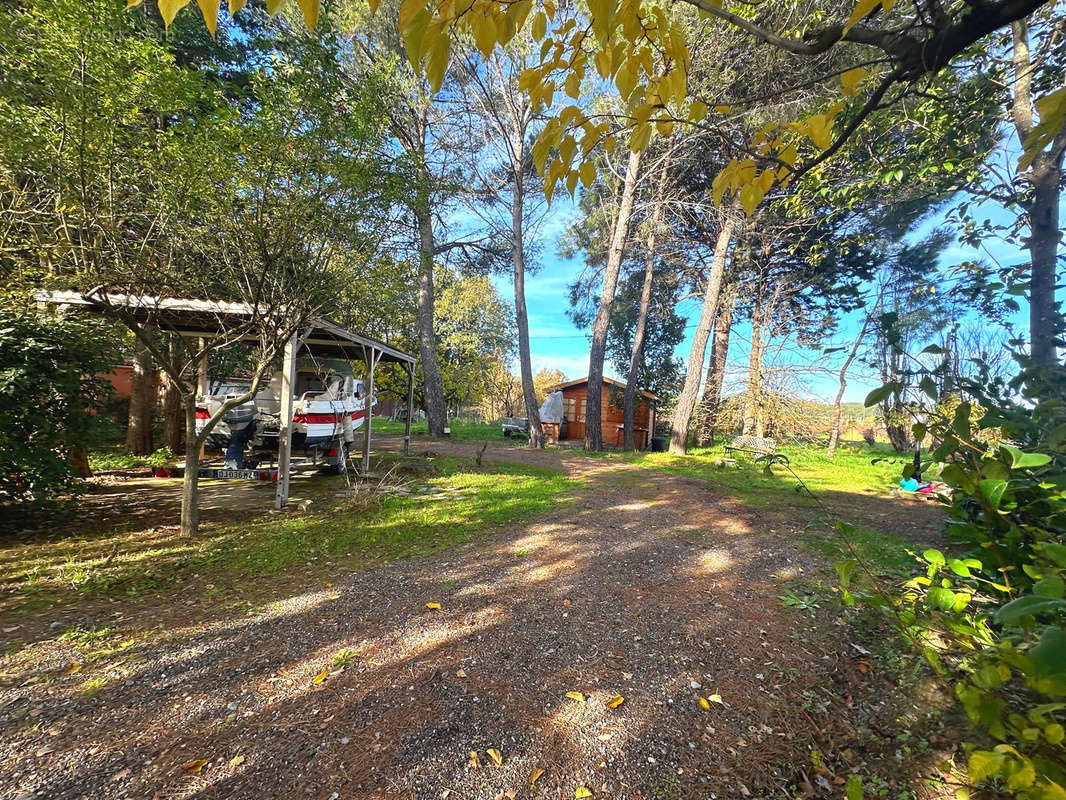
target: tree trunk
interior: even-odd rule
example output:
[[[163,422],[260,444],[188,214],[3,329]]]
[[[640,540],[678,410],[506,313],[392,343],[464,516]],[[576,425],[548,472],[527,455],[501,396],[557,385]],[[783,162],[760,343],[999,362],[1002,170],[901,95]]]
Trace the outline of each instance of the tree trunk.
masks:
[[[417,285],[417,334],[425,388],[425,404],[429,436],[442,437],[447,423],[447,413],[443,387],[436,356],[434,276],[435,247],[429,198],[424,196],[419,202],[416,213],[419,230],[419,244],[420,266]]]
[[[528,321],[524,284],[525,273],[524,242],[524,181],[525,145],[520,125],[514,138],[516,156],[513,174],[514,195],[512,205],[512,256],[516,325],[518,336],[520,372],[523,398],[529,426],[529,447],[544,448],[545,441],[533,379]]]
[[[868,313],[860,330],[839,373],[839,387],[834,402],[834,421],[831,430],[827,454],[828,458],[834,458],[841,431],[842,409],[842,399],[847,384],[846,377],[847,373],[855,359],[863,341],[871,319]]]
[[[1060,323],[1055,304],[1057,255],[1061,233],[1059,229],[1059,213],[1063,155],[1066,150],[1066,120],[1048,149],[1037,154],[1025,176],[1032,183],[1032,196],[1022,203],[1029,218],[1030,234],[1027,245],[1030,252],[1030,355],[1034,366],[1048,368],[1058,364],[1055,342]],[[1013,48],[1012,52],[1013,86],[1011,116],[1020,141],[1024,142],[1033,129],[1032,76],[1033,72],[1028,43],[1028,22],[1023,18],[1012,23]]]
[[[133,367],[129,405],[128,424],[126,435],[126,448],[131,454],[141,456],[149,455],[153,452],[152,429],[152,393],[153,361],[150,351],[138,337],[134,344]]]
[[[749,358],[748,388],[744,421],[743,434],[749,436],[756,436],[762,438],[764,433],[764,422],[761,409],[762,399],[762,359],[763,353],[762,330],[762,311],[755,311],[752,315],[752,337]]]
[[[188,393],[183,398],[185,425],[185,472],[183,477],[180,528],[181,536],[193,536],[197,533],[199,520],[198,497],[198,472],[201,442],[197,439],[196,426],[196,400],[195,393]]]
[[[163,409],[164,423],[164,439],[171,452],[176,454],[180,452],[183,440],[182,436],[184,424],[181,390],[176,381],[167,373],[163,373],[165,388]],[[169,351],[172,364],[180,364],[183,359],[181,338],[176,334],[171,334],[169,341]]]
[[[725,368],[727,363],[729,341],[731,332],[733,304],[735,300],[735,287],[730,287],[721,299],[715,319],[712,343],[712,350],[704,384],[704,392],[702,400],[703,415],[696,433],[696,443],[700,446],[713,446],[716,427],[720,410]]]
[[[671,433],[670,452],[680,454],[687,453],[688,436],[692,414],[696,403],[707,344],[712,324],[716,314],[729,248],[736,225],[736,207],[735,203],[724,213],[716,243],[710,272],[705,289],[704,300],[689,356],[685,381],[677,403]]]
[[[602,382],[606,343],[621,264],[624,255],[636,189],[641,156],[640,152],[631,152],[629,158],[617,215],[608,252],[602,292],[592,331],[589,364],[589,379],[586,400],[585,449],[596,451],[603,450],[602,421]]]
[[[643,355],[643,348],[653,282],[658,228],[662,225],[663,213],[663,196],[668,177],[669,153],[664,159],[659,179],[656,195],[653,199],[656,204],[651,221],[651,229],[648,236],[644,278],[627,379],[623,400],[623,428],[624,450],[635,450],[634,420],[638,374]],[[653,432],[649,429],[646,446]]]

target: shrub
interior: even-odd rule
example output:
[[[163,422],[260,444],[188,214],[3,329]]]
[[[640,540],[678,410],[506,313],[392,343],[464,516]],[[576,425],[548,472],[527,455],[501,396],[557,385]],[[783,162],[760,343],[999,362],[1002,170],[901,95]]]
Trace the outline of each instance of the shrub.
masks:
[[[93,376],[112,367],[119,359],[117,341],[106,324],[78,317],[39,313],[23,305],[0,305],[0,504],[39,504],[47,502],[59,492],[70,487],[76,477],[70,458],[72,450],[88,446],[103,423],[92,411],[110,392],[109,384]]]

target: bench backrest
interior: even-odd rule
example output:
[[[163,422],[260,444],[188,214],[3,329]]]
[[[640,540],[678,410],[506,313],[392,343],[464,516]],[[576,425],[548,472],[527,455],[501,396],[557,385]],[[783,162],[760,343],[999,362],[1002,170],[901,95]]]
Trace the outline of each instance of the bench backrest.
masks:
[[[738,436],[731,441],[730,448],[750,450],[772,453],[776,450],[776,440],[754,436]]]

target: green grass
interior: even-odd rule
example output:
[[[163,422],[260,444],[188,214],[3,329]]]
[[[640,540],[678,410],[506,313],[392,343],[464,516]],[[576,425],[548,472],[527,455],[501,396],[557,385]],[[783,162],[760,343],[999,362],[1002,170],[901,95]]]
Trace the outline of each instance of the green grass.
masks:
[[[5,583],[22,611],[86,596],[132,596],[187,588],[193,580],[203,587],[202,596],[222,596],[232,587],[255,589],[247,579],[313,566],[320,573],[336,563],[355,568],[369,562],[429,553],[468,541],[490,528],[524,520],[558,505],[564,493],[579,483],[555,471],[505,464],[476,468],[468,459],[438,458],[432,462],[440,474],[411,481],[412,495],[389,494],[370,498],[361,492],[346,500],[316,501],[316,512],[306,514],[260,515],[239,523],[202,525],[198,538],[184,539],[173,529],[162,531],[120,531],[79,542],[69,539],[20,545],[2,553]],[[110,564],[105,558],[116,544],[117,554]],[[71,547],[82,554],[77,558],[70,555]]]
[[[149,456],[134,456],[125,451],[125,444],[115,444],[106,447],[91,450],[88,456],[90,469],[94,472],[103,472],[136,467],[156,467],[161,466],[172,460],[174,456],[168,447],[159,448]]]
[[[804,548],[825,558],[829,563],[856,556],[886,574],[906,574],[913,569],[915,545],[882,524],[871,526],[859,518],[851,518],[848,495],[881,498],[889,504],[891,491],[898,483],[903,465],[910,462],[910,454],[897,454],[888,447],[839,448],[833,460],[827,457],[823,447],[786,444],[776,451],[787,456],[792,473],[782,465],[773,465],[767,475],[765,465],[748,454],[735,455],[737,466],[722,466],[720,461],[727,456],[722,446],[692,449],[686,456],[648,452],[608,452],[603,458],[621,460],[652,469],[701,480],[755,508],[791,512],[798,524],[814,522],[798,534],[798,541]],[[818,497],[855,526],[845,541],[840,534],[830,529],[820,506],[800,489],[800,480]]]
[[[503,435],[499,422],[485,422],[463,419],[454,419],[449,422],[451,432],[448,439],[454,441],[494,441],[498,442],[519,441],[516,439],[509,439]],[[406,425],[402,422],[393,422],[386,419],[372,421],[373,432],[403,435]],[[412,423],[412,436],[428,437],[427,420],[417,420]]]

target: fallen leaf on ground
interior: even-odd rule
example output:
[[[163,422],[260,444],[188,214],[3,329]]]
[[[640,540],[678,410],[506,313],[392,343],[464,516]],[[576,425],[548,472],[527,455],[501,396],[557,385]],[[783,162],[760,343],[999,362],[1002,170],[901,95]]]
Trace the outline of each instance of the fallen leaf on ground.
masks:
[[[230,759],[229,764],[232,768],[243,764],[245,760],[245,756],[239,755]]]
[[[713,703],[724,704],[722,697],[718,694],[713,694],[709,696],[708,700]]]
[[[529,778],[530,785],[535,784],[535,782],[544,774],[545,770],[542,768],[537,768],[532,771]]]
[[[200,773],[203,767],[207,765],[208,761],[207,759],[199,759],[195,760],[191,760],[180,765],[180,768],[184,771],[192,774],[196,774]]]
[[[324,584],[324,588],[331,588],[333,584],[331,582],[327,582]]]
[[[582,703],[586,701],[586,697],[582,692],[576,691],[571,691],[566,693],[566,697]]]
[[[426,602],[426,608],[432,610],[441,610],[441,604],[437,602]]]
[[[592,793],[587,787],[583,786],[578,786],[575,791],[575,799],[578,800],[581,798],[587,798],[592,797]]]
[[[458,669],[455,673],[457,677],[462,678],[463,678],[467,677],[467,673],[462,669]]]
[[[699,705],[705,710],[710,710],[710,704],[707,698],[703,697],[699,697]]]
[[[485,751],[497,766],[502,766],[503,760],[502,756],[499,750],[495,748],[491,748]]]
[[[613,709],[618,707],[624,703],[624,697],[620,695],[616,695],[611,699],[607,702],[607,706]]]
[[[312,684],[316,685],[320,684],[327,678],[328,674],[328,670],[323,670],[312,678]]]
[[[468,765],[467,764],[468,769],[478,769],[481,765],[477,753],[474,751],[470,751]]]
[[[82,669],[82,664],[79,662],[73,662],[66,668],[66,674],[74,674]]]

